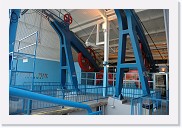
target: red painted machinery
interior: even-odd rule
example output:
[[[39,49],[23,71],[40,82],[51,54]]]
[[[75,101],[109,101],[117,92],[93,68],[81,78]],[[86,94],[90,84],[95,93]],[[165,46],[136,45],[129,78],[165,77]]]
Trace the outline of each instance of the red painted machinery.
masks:
[[[78,62],[81,68],[84,72],[94,72],[95,68],[94,67],[87,58],[85,58],[81,52],[79,53],[78,54]],[[97,73],[96,74],[96,82],[97,86],[99,83],[100,85],[103,79],[103,72],[105,71],[101,70]],[[90,47],[88,47],[86,48],[91,55],[94,60],[96,61],[96,58],[97,60],[94,50]],[[113,83],[113,76],[110,72],[108,75],[108,81],[111,86]]]
[[[64,22],[69,23],[67,24],[72,24],[73,20],[72,16],[68,13],[64,15]]]
[[[81,68],[84,72],[94,72],[95,68],[94,67],[87,58],[85,58],[81,52],[79,53],[78,54],[78,62]],[[126,76],[126,80],[139,80],[138,71],[139,70],[132,70],[132,69],[128,71]],[[140,42],[140,48],[142,52],[142,56],[143,58],[144,64],[147,70],[151,69],[150,68],[150,65],[147,60],[146,58],[146,54],[145,53],[142,49],[142,46]],[[105,71],[101,70],[96,74],[96,84],[101,84],[101,83],[103,79],[103,72]],[[88,47],[86,48],[91,55],[94,60],[96,61],[96,58],[97,60],[94,50],[90,47]],[[111,86],[113,83],[113,76],[110,72],[108,75],[108,81]],[[136,86],[137,86],[140,84],[137,82],[135,82]],[[68,17],[70,16],[65,16]]]
[[[78,62],[81,68],[84,72],[93,72],[95,68],[94,67],[87,58],[85,58],[81,52],[79,53],[78,54]],[[94,51],[91,47],[87,47],[89,48],[86,48],[91,55],[94,60],[96,61],[96,56]]]

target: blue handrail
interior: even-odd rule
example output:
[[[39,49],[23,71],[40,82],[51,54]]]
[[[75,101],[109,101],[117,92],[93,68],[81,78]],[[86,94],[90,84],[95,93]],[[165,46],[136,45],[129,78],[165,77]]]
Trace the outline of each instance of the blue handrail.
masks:
[[[36,100],[47,102],[58,104],[60,105],[73,107],[85,109],[87,110],[89,115],[93,115],[95,112],[93,113],[90,107],[89,105],[88,107],[88,105],[75,102],[61,99],[45,95],[32,92],[16,88],[12,87],[9,87],[9,91],[10,95],[13,95],[14,96],[26,98]]]

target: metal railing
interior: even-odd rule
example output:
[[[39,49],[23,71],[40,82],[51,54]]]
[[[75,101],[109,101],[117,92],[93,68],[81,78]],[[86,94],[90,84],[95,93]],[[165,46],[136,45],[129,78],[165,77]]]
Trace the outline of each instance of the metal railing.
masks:
[[[54,82],[52,83],[49,82],[49,84],[53,84],[50,86],[45,82],[41,85],[40,81],[39,83],[34,83],[34,90],[32,90],[32,92],[58,98],[70,101],[82,103],[85,102],[93,101],[97,102],[101,99],[107,98],[108,97],[103,97],[102,94],[103,87],[85,87],[79,88],[79,90],[77,93],[74,88],[73,90],[70,86],[70,89],[66,89],[62,88],[58,85],[55,84],[59,84]],[[49,108],[53,108],[57,107],[61,108],[64,107],[53,103],[43,102],[45,101],[32,100],[32,104],[30,110],[29,110],[28,105],[28,100],[26,99],[14,97],[10,95],[10,101],[9,99],[10,107],[10,114],[26,114],[28,110],[32,112],[35,111],[42,109]],[[17,88],[26,90],[31,91],[31,89],[27,86],[30,84],[26,83],[28,85],[18,86],[13,86]],[[111,95],[112,92],[112,89],[108,89],[108,91]]]
[[[98,86],[103,84],[103,78],[96,77],[99,75],[103,76],[103,73],[99,72],[77,72],[78,75],[79,73],[80,78],[77,79],[81,79],[78,81],[81,81],[80,84],[85,85],[96,85]],[[124,73],[123,83],[123,87],[126,88],[141,88],[140,78],[139,80],[138,75],[138,73]],[[108,77],[108,82],[109,86],[115,86],[116,82],[116,73],[109,73],[107,74],[113,77]],[[152,90],[153,82],[154,82],[152,76],[153,74],[150,73],[148,77],[148,81],[149,85],[151,88]],[[127,77],[131,76],[133,77],[129,79],[129,78]]]
[[[31,90],[32,83],[28,81],[27,83],[26,81],[22,84],[23,83],[18,84],[14,87],[32,91],[33,92],[63,99],[67,100],[81,103],[90,101],[94,101],[99,102],[100,99],[102,99],[106,98],[110,96],[112,97],[115,93],[115,73],[113,73],[113,79],[112,84],[107,87],[103,87],[103,85],[102,84],[98,85],[96,83],[97,80],[103,80],[101,79],[96,79],[96,73],[90,73],[86,72],[88,73],[82,73],[80,78],[81,80],[78,86],[79,90],[80,91],[76,92],[74,87],[71,82],[70,84],[68,81],[64,87],[61,86],[60,82],[35,82],[33,83],[34,87],[33,90]],[[141,98],[143,95],[142,91],[140,87],[141,86],[136,86],[136,82],[139,82],[139,80],[124,80],[124,84],[122,89],[122,93],[123,97],[129,101],[131,100],[132,104],[132,106],[138,109],[137,106],[138,104],[142,104],[143,100]],[[10,111],[11,109],[10,114],[15,114],[26,113],[28,104],[27,99],[18,98],[10,96]],[[32,100],[32,106],[31,111],[34,111],[47,108],[53,108],[57,107],[61,108],[64,106],[60,106],[56,104],[39,101]],[[155,99],[159,99],[160,94],[158,91],[154,90],[151,89],[151,98]],[[103,90],[107,90],[107,95],[103,97]]]
[[[91,115],[100,114],[101,112],[102,111],[98,111],[93,113],[91,107],[89,105],[76,102],[70,101],[63,99],[65,100],[58,98],[54,97],[41,94],[29,91],[27,91],[25,90],[12,87],[10,87],[10,95],[11,95],[24,98],[36,100],[41,101],[53,103],[55,104],[68,106],[73,107],[79,108],[87,110],[88,114]]]
[[[59,82],[35,82],[34,85],[34,90],[32,90],[32,92],[35,92],[41,94],[66,100],[71,101],[82,103],[91,101],[98,102],[102,99],[106,98],[110,96],[112,97],[114,94],[115,90],[114,86],[110,86],[106,88],[105,88],[101,86],[87,86],[79,85],[79,90],[77,93],[75,90],[71,85],[71,87],[67,86],[67,88],[63,88],[61,87]],[[28,107],[28,100],[26,99],[10,96],[10,114],[26,114],[29,108]],[[44,102],[42,101],[32,100],[32,105],[31,110],[32,112],[37,111],[41,110],[39,109],[44,109],[48,108],[55,109],[58,107],[60,110],[63,106],[58,105],[53,103]],[[141,89],[133,89],[123,88],[122,91],[123,97],[129,101],[130,99],[142,96],[142,92]],[[16,86],[14,87],[18,88],[31,91],[30,87],[29,88],[30,84],[28,83],[23,84],[25,85],[20,86]],[[107,90],[107,96],[103,96],[103,89]]]
[[[10,75],[10,86],[14,86],[21,85],[25,82],[25,80],[28,82],[34,83],[34,76],[36,57],[36,53],[38,42],[38,31],[35,32],[19,40],[15,43],[14,44],[14,51],[9,54],[12,56],[11,64]],[[23,68],[24,69],[20,68],[20,60],[23,59],[27,59],[28,61],[28,58],[32,58],[33,59],[32,63],[32,67],[28,68],[23,67]]]
[[[50,86],[52,87],[45,86],[45,82],[44,85],[38,87],[37,85],[36,89],[38,89],[33,91],[34,92],[45,95],[58,98],[61,99],[65,99],[65,100],[77,102],[82,103],[92,101],[98,102],[102,99],[106,98],[110,96],[112,97],[114,93],[114,88],[111,86],[107,88],[107,94],[109,94],[105,97],[102,95],[104,87],[95,87],[83,88],[79,88],[79,92],[77,92],[73,89],[64,89],[56,88],[59,86]],[[11,96],[10,99],[10,114],[26,114],[26,113],[28,109],[28,100],[26,99],[14,97]],[[62,106],[52,103],[44,102],[42,101],[32,100],[32,106],[31,110],[32,112],[37,111],[48,108],[55,109],[60,109],[64,106]],[[134,100],[132,100],[133,106],[138,102],[136,99],[142,96],[142,91],[139,89],[131,89],[123,88],[122,92],[124,99],[126,99],[129,101],[134,98]],[[152,94],[154,99],[157,95],[158,94]]]
[[[131,115],[168,115],[169,113],[169,100],[167,99],[161,99],[161,91],[157,91],[153,92],[150,96],[143,96],[136,98],[131,99]]]

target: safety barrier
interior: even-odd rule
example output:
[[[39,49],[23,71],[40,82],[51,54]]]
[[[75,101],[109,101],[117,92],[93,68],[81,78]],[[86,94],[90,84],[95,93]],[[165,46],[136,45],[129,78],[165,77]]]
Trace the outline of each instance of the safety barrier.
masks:
[[[61,99],[50,96],[45,95],[36,93],[35,92],[27,91],[25,90],[12,87],[10,87],[9,90],[10,95],[17,96],[17,97],[21,97],[25,98],[30,99],[41,101],[48,102],[60,105],[63,105],[73,107],[84,109],[86,109],[89,115],[96,115],[101,114],[101,111],[93,112],[92,111],[91,107],[89,105],[85,104],[83,104],[71,101]]]
[[[58,82],[42,82],[44,83],[39,82],[38,83],[34,83],[34,88],[33,92],[35,92],[41,94],[58,98],[67,100],[81,103],[86,102],[92,101],[99,102],[99,100],[106,98],[109,96],[113,97],[115,88],[112,86],[110,86],[106,88],[99,86],[91,86],[79,85],[79,92],[76,92],[73,88],[68,86],[67,89],[61,88]],[[37,111],[41,109],[51,108],[53,109],[56,107],[60,107],[58,108],[64,107],[53,103],[49,103],[41,101],[33,100],[32,101],[32,107],[30,108],[28,108],[28,99],[26,99],[14,97],[10,95],[10,114],[22,114],[27,113],[28,110],[31,109],[31,111]],[[130,99],[134,97],[138,97],[142,95],[142,94],[140,89],[137,90],[133,89],[123,88],[122,93],[125,99]],[[29,83],[25,83],[24,85],[17,87],[19,88],[27,90],[31,91],[30,90],[28,86],[30,86]],[[106,89],[107,91],[107,96],[104,97],[103,94],[103,89]]]
[[[168,115],[169,113],[169,100],[167,99],[161,99],[161,95],[160,93],[162,92],[158,91],[153,92],[150,96],[143,96],[136,98],[131,99],[131,115]]]
[[[79,73],[80,78],[79,78],[80,80],[78,81],[81,81],[80,84],[85,85],[94,85],[99,86],[103,84],[103,77],[99,77],[102,76],[103,76],[103,72],[77,72],[78,75]],[[139,79],[138,77],[138,73],[124,73],[123,84],[123,88],[141,88],[141,84]],[[108,82],[109,86],[115,86],[116,82],[116,73],[108,73]],[[149,78],[151,79],[148,79],[149,85],[152,90],[154,80],[153,82],[152,75],[154,74],[149,74]]]
[[[102,93],[103,89],[103,87],[89,88],[79,88],[79,91],[77,92],[76,93],[75,89],[62,89],[56,85],[57,86],[46,86],[44,82],[43,84],[45,85],[39,86],[35,86],[34,90],[32,91],[34,92],[48,96],[55,97],[57,98],[66,100],[80,103],[92,101],[98,102],[101,99],[107,98],[108,97],[103,97]],[[28,105],[28,99],[24,99],[19,97],[18,98],[10,95],[10,114],[24,114],[28,112],[26,111],[36,111],[40,109],[53,108],[57,107],[61,108],[64,107],[57,104],[45,102],[44,101],[32,100],[31,106],[33,107],[29,108]],[[24,85],[22,88],[25,87]]]
[[[72,83],[67,83],[63,88],[60,84],[60,82],[34,82],[33,85],[33,89],[32,87],[31,89],[32,83],[30,82],[26,82],[18,84],[14,87],[23,89],[27,90],[31,90],[32,89],[32,91],[37,93],[55,97],[62,99],[83,103],[83,102],[94,101],[98,102],[101,99],[106,98],[110,95],[112,97],[115,93],[115,85],[114,87],[115,81],[115,76],[113,73],[113,85],[108,85],[108,87],[103,87],[102,83],[101,85],[94,84],[94,82],[98,81],[95,78],[96,73],[88,73],[83,72],[81,76],[81,81],[79,85],[78,84],[79,92],[76,92]],[[32,108],[28,108],[28,100],[26,99],[18,98],[10,96],[10,114],[15,114],[26,113],[27,110],[30,109],[34,111],[41,109],[59,107],[63,107],[56,104],[44,102],[42,101],[32,101]],[[142,91],[139,86],[137,88],[136,83],[139,80],[124,80],[124,84],[122,89],[122,93],[123,97],[129,101],[132,99],[133,105],[134,107],[138,103],[139,103],[138,97],[144,96],[143,95]],[[159,97],[160,93],[156,92],[158,91],[151,90],[151,95],[153,99],[161,99],[155,97]],[[107,96],[103,96],[103,90],[107,90],[106,92]],[[169,93],[165,93],[167,94],[166,98],[167,97]]]

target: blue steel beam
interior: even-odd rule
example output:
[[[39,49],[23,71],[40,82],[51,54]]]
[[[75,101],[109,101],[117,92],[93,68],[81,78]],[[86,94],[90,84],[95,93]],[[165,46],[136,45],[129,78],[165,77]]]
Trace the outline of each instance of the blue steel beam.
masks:
[[[85,57],[89,59],[89,60],[95,68],[95,71],[100,71],[100,69],[98,65],[97,65],[95,61],[87,50],[81,42],[74,34],[74,33],[69,30],[70,29],[65,28],[65,26],[62,22],[58,22],[57,20],[53,21],[50,21],[50,25],[51,25],[58,35],[60,40],[60,65],[61,83],[62,87],[65,87],[66,79],[66,72],[68,71],[70,77],[73,85],[74,85],[76,90],[78,91],[78,85],[75,68],[74,65],[73,54],[72,56],[71,45],[76,51],[77,53],[82,52],[84,56]]]
[[[60,105],[74,107],[84,109],[86,109],[89,115],[95,114],[95,112],[93,113],[91,108],[87,104],[83,104],[71,101],[65,100],[58,98],[53,97],[45,95],[32,92],[16,88],[12,87],[9,87],[9,95],[15,96],[18,97],[23,97],[21,98],[36,100],[46,102],[52,103]]]
[[[14,44],[13,46],[14,42],[15,44],[16,34],[18,23],[19,18],[21,10],[19,9],[11,9],[10,12],[10,17],[9,32],[9,53],[14,51]],[[10,54],[9,59],[9,71],[11,69],[11,65],[12,57]]]
[[[138,42],[139,38],[145,45],[141,45],[144,47],[146,47],[146,51],[144,52],[151,52],[148,46],[148,43],[146,39],[145,41],[144,31],[139,29],[143,29],[139,26],[139,22],[136,21],[136,18],[133,13],[134,13],[133,10],[129,9],[119,10],[121,9],[115,9],[115,13],[116,13],[118,19],[119,31],[119,38],[118,57],[117,70],[116,77],[115,96],[118,97],[122,98],[121,90],[122,90],[123,85],[124,69],[127,68],[134,68],[138,70],[139,75],[142,86],[142,90],[144,95],[146,95],[150,94],[150,89],[149,91],[148,83],[146,75],[146,68],[145,68],[143,60],[141,51],[139,45],[139,40]],[[125,63],[126,45],[126,38],[127,34],[130,38],[131,42],[134,53],[135,59],[136,59],[136,63],[131,64],[127,63]],[[152,57],[151,61],[153,59]]]
[[[64,29],[61,29],[59,22],[51,22],[50,20],[50,23],[51,25],[58,35],[60,40],[60,70],[61,86],[64,87],[65,87],[66,79],[66,73],[67,71],[69,75],[72,82],[72,83],[77,91],[78,91],[78,85],[76,73],[75,69],[74,64],[71,48],[70,39],[69,33],[66,33]]]
[[[14,45],[13,44],[15,43],[16,35],[17,28],[18,24],[18,22],[20,15],[21,10],[19,9],[11,9],[10,14],[10,18],[9,33],[9,52],[15,51],[14,50]]]
[[[96,62],[85,47],[81,42],[75,35],[72,31],[68,30],[65,30],[64,28],[60,26],[62,24],[58,23],[60,22],[54,21],[54,23],[59,24],[60,24],[59,27],[62,32],[63,30],[63,34],[68,36],[70,40],[71,45],[75,50],[78,54],[80,51],[83,55],[83,56],[87,58],[94,67],[95,69],[95,71],[100,71],[100,67],[98,66]]]
[[[115,96],[117,97],[121,96],[120,98],[122,99],[123,98],[121,94],[120,96],[123,85],[124,69],[125,68],[120,68],[121,64],[123,64],[125,60],[126,50],[126,39],[127,35],[125,34],[121,34],[124,32],[121,30],[126,30],[127,28],[127,20],[125,15],[124,14],[123,10],[115,10],[116,15],[117,15],[119,30],[119,35],[118,50],[119,50],[118,53],[117,71],[116,76],[116,81],[115,92]]]

